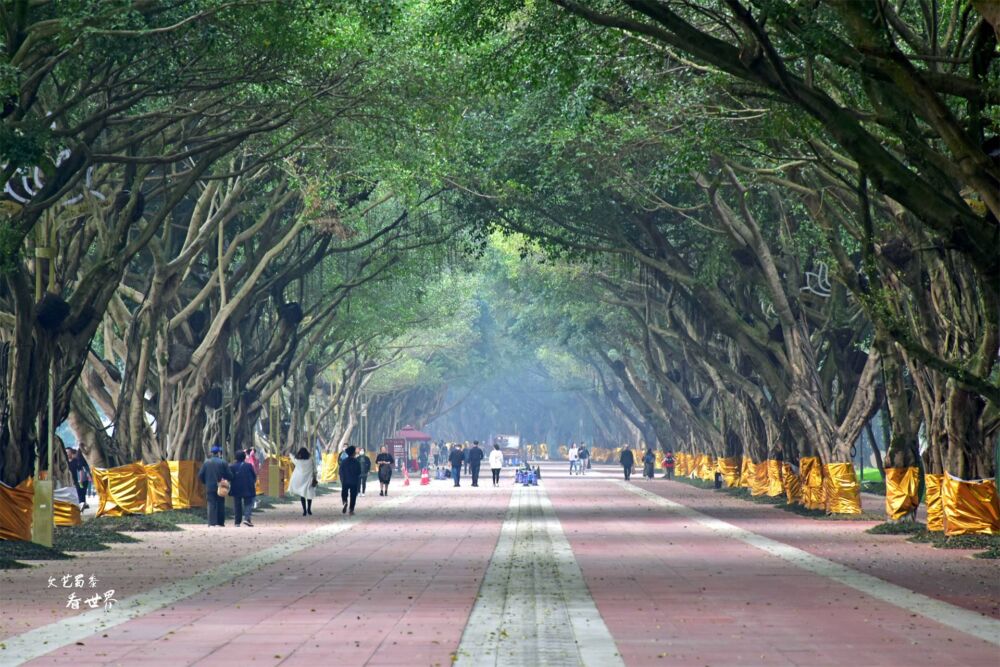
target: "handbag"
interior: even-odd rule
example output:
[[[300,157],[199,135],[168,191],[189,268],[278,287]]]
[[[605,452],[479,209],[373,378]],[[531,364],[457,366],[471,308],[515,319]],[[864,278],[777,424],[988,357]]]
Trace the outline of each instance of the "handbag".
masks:
[[[217,491],[217,495],[224,498],[228,496],[231,488],[231,483],[227,480],[224,479],[219,481]]]

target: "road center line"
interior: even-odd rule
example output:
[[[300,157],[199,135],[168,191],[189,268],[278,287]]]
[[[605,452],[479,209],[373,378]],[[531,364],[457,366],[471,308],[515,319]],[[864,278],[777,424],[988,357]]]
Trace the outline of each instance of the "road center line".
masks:
[[[1000,621],[982,615],[930,597],[810,553],[790,545],[771,539],[700,512],[685,505],[669,500],[647,490],[620,480],[614,480],[621,487],[669,510],[673,513],[693,520],[721,535],[741,541],[808,571],[830,579],[900,608],[912,614],[916,614],[1000,647]]]
[[[513,492],[496,547],[460,642],[456,662],[458,666],[557,665],[591,665],[597,667],[612,667],[624,664],[609,631],[596,607],[568,541],[543,486],[533,487],[518,486]]]
[[[65,646],[74,644],[94,634],[138,618],[189,597],[223,584],[250,571],[255,571],[305,549],[316,546],[370,518],[381,515],[416,497],[417,493],[396,496],[379,504],[359,517],[351,518],[322,526],[311,531],[257,552],[227,562],[204,573],[194,573],[191,578],[182,579],[151,589],[122,600],[108,611],[101,609],[86,612],[4,639],[0,639],[0,666],[17,665],[39,657]]]

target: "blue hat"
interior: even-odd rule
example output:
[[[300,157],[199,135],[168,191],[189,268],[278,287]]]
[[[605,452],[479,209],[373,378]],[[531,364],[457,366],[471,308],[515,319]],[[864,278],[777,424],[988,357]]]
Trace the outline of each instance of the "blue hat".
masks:
[[[220,453],[222,452],[222,448],[221,446],[216,444],[212,446],[211,451],[213,453]]]

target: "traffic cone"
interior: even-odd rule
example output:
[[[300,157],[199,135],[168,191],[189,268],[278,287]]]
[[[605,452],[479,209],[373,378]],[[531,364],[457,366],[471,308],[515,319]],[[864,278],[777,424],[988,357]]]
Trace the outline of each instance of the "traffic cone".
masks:
[[[430,483],[429,472],[427,468],[423,468],[421,474],[421,478],[420,485],[429,485]]]
[[[404,476],[403,487],[408,486],[410,485],[410,481],[408,473],[408,469],[405,465],[403,468],[404,472]]]

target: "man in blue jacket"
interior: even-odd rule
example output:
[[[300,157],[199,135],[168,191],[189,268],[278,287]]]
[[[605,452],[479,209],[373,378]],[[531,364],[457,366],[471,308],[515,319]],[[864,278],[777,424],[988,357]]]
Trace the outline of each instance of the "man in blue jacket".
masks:
[[[451,464],[452,472],[452,477],[455,487],[460,486],[460,478],[465,457],[461,445],[456,443],[449,456],[449,463]]]
[[[218,495],[218,489],[221,479],[232,481],[232,473],[227,464],[220,456],[222,449],[217,443],[211,449],[211,456],[203,464],[198,474],[199,480],[205,485],[206,491],[208,522],[208,526],[224,526],[225,512],[225,506],[224,499]]]
[[[246,462],[246,451],[240,450],[235,455],[236,461],[229,467],[233,477],[230,493],[234,500],[235,518],[235,527],[245,526],[254,527],[251,520],[256,491],[256,473],[252,465]]]

